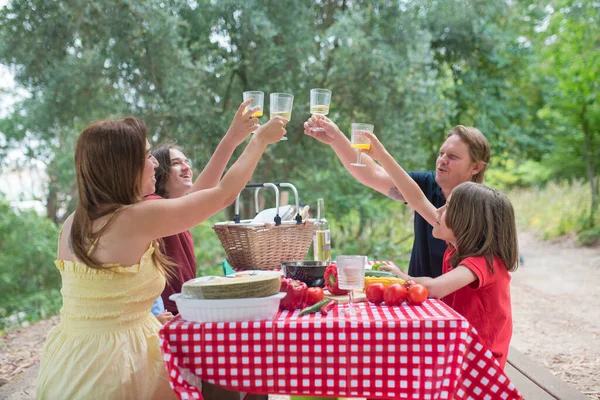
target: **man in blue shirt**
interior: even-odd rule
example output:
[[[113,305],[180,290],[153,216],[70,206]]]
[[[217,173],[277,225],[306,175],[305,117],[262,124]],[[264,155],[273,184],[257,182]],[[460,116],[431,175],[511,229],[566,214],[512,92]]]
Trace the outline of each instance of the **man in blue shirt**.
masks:
[[[490,146],[484,135],[475,128],[458,125],[448,132],[447,138],[440,148],[435,171],[408,173],[414,179],[434,206],[438,208],[444,205],[447,197],[453,189],[461,183],[469,181],[482,183],[490,157]],[[324,116],[314,115],[304,124],[306,134],[331,146],[344,166],[359,182],[380,192],[397,201],[405,201],[386,172],[367,155],[363,153],[361,161],[366,167],[359,168],[349,165],[356,161],[356,152],[351,146],[351,142],[333,122]],[[409,267],[409,275],[436,277],[442,274],[443,255],[447,247],[446,243],[432,236],[432,227],[419,214],[415,213],[414,224],[415,237]]]

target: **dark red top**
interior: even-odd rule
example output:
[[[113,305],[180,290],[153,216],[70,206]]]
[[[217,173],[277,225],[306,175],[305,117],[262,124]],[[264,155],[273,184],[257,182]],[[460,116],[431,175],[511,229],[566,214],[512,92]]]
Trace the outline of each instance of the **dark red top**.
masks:
[[[196,260],[194,250],[193,240],[190,231],[187,230],[178,234],[163,238],[163,245],[162,252],[168,256],[177,266],[176,272],[176,277],[168,279],[164,290],[161,295],[166,310],[174,314],[178,313],[176,303],[169,299],[170,294],[180,293],[182,284],[188,280],[196,278]],[[160,195],[153,194],[145,197],[146,200],[163,199]]]
[[[507,360],[507,355],[512,334],[512,315],[510,293],[510,274],[500,259],[495,257],[493,262],[494,274],[488,268],[484,257],[468,257],[458,263],[468,268],[477,276],[477,280],[443,298],[443,301],[467,319],[476,329],[484,343],[503,368]],[[448,260],[456,250],[449,246],[444,255],[443,268],[443,273],[448,273],[452,268]]]

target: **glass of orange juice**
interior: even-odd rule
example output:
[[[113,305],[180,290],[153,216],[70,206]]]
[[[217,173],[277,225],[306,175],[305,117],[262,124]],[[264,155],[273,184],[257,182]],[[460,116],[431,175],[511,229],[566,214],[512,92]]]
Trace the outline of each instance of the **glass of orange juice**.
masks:
[[[357,163],[352,163],[349,165],[360,167],[365,167],[366,165],[361,163],[361,156],[362,152],[370,151],[371,144],[369,139],[365,137],[364,132],[373,133],[374,129],[374,125],[361,123],[351,123],[351,146],[358,150]]]
[[[256,117],[257,118],[263,116],[264,93],[260,91],[247,91],[243,93],[243,101],[246,101],[250,99],[254,99],[252,103],[246,107],[246,110],[253,107],[260,107],[260,110],[254,112],[251,116],[252,118]]]

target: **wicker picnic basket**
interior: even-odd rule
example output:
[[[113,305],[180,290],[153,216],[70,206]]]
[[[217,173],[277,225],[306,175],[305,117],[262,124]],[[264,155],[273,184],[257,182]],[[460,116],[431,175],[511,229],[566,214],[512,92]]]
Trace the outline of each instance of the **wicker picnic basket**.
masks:
[[[249,220],[239,220],[239,205],[240,195],[236,198],[235,209],[235,215],[233,221],[217,223],[213,227],[226,253],[227,260],[234,270],[268,270],[279,269],[282,262],[298,260],[305,260],[313,238],[313,232],[318,228],[314,220],[303,219],[299,212],[298,194],[296,188],[289,183],[250,183],[245,188],[255,188],[255,208],[258,214],[258,193],[261,188],[269,187],[275,190],[276,206],[276,213],[273,222],[256,224]],[[296,204],[296,216],[294,221],[282,221],[279,212],[279,187],[289,188],[294,192]]]

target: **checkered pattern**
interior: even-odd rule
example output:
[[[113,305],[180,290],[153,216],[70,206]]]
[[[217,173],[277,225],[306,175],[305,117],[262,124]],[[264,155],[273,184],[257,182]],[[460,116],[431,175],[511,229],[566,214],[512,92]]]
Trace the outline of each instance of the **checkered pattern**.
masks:
[[[193,386],[199,378],[231,390],[261,394],[278,394],[411,399],[519,399],[519,393],[500,368],[489,350],[485,349],[476,331],[465,319],[439,300],[430,299],[419,306],[405,305],[397,307],[378,306],[368,303],[356,303],[361,312],[351,319],[345,318],[344,313],[348,305],[340,305],[325,316],[315,314],[299,317],[297,312],[282,311],[271,321],[224,323],[192,323],[176,318],[161,329],[162,347],[172,386],[181,399],[202,399],[202,394]]]

